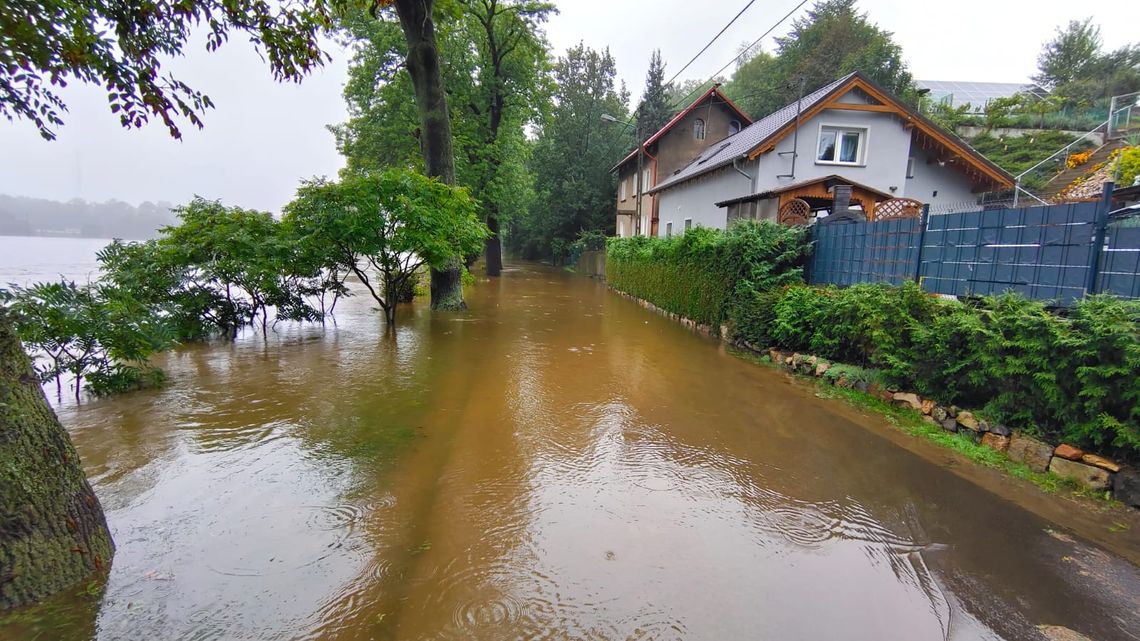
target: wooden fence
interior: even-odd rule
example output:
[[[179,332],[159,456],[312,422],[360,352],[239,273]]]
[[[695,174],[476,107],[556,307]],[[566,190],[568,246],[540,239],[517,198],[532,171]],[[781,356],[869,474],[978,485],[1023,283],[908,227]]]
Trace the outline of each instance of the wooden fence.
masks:
[[[1008,208],[924,216],[920,219],[848,223],[819,223],[813,226],[814,255],[808,272],[811,283],[845,285],[870,282],[899,283],[916,279],[927,292],[958,296],[985,295],[1012,291],[1034,299],[1066,305],[1088,293],[1108,292],[1131,298],[1140,298],[1140,228],[1108,223],[1110,204],[1107,194],[1103,201],[1020,208]]]

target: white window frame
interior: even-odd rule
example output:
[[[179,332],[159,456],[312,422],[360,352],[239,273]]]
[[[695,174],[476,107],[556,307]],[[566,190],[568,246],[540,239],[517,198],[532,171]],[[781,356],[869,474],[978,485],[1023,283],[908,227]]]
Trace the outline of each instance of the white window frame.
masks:
[[[668,238],[672,236],[673,222],[669,220],[666,224],[666,233],[665,237]]]
[[[741,122],[738,120],[731,120],[729,123],[729,136],[734,135],[739,132],[742,128]]]
[[[866,166],[869,146],[869,127],[857,125],[826,123],[820,123],[815,148],[815,163],[821,165],[858,166]],[[823,160],[819,158],[820,145],[824,131],[833,131],[837,134],[833,157],[838,157],[842,133],[858,133],[860,137],[860,143],[856,151],[856,162],[846,162],[838,160]]]
[[[913,179],[915,176],[915,172],[917,161],[914,156],[910,156],[907,161],[906,174],[906,179]]]
[[[693,128],[693,135],[695,140],[705,140],[707,136],[707,129],[708,123],[703,119],[698,117],[694,119],[692,124]],[[700,123],[699,134],[698,133],[697,123]]]
[[[619,201],[624,202],[627,198],[627,177],[623,177],[620,181],[619,188]]]
[[[685,219],[684,220],[684,230],[685,232],[689,231],[692,227],[692,218],[687,218]]]
[[[650,179],[651,173],[649,167],[644,167],[642,173],[642,192],[654,186],[650,184]]]

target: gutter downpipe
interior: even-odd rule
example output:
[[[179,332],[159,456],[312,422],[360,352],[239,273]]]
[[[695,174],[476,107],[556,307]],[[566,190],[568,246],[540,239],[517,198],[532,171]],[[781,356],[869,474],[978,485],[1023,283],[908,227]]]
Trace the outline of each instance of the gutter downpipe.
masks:
[[[658,212],[658,208],[659,200],[655,194],[648,194],[653,200],[651,211],[650,226],[647,236],[654,236],[656,231],[655,226],[659,219]],[[643,146],[644,155],[652,161],[652,181],[649,187],[651,189],[656,186],[658,162],[657,158],[648,152],[648,146]]]
[[[732,159],[732,168],[738,173],[748,179],[750,184],[749,191],[749,195],[755,192],[755,178],[740,168],[738,163],[743,156]]]

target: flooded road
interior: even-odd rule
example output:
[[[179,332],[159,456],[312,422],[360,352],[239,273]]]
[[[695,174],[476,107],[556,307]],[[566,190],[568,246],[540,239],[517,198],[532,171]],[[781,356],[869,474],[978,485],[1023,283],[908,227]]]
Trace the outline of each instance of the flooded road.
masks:
[[[252,333],[231,344],[187,347],[162,359],[171,384],[162,390],[61,406],[60,411],[106,510],[118,548],[106,586],[93,584],[16,617],[0,628],[2,639],[708,639],[1042,639],[1040,625],[1063,625],[1099,640],[1140,638],[1140,569],[850,421],[781,373],[754,365],[583,278],[536,266],[519,266],[469,291],[470,313],[430,314],[424,304],[405,311],[395,336],[385,335],[380,315],[361,296],[341,302],[335,327],[280,326],[266,341]]]

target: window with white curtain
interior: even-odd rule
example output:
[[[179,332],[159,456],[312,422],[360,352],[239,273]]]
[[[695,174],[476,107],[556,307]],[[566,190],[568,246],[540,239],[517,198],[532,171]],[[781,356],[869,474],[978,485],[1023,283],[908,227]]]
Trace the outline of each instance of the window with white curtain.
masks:
[[[820,130],[817,158],[817,163],[856,165],[862,164],[864,157],[864,142],[866,138],[866,129],[828,126],[823,126]]]

